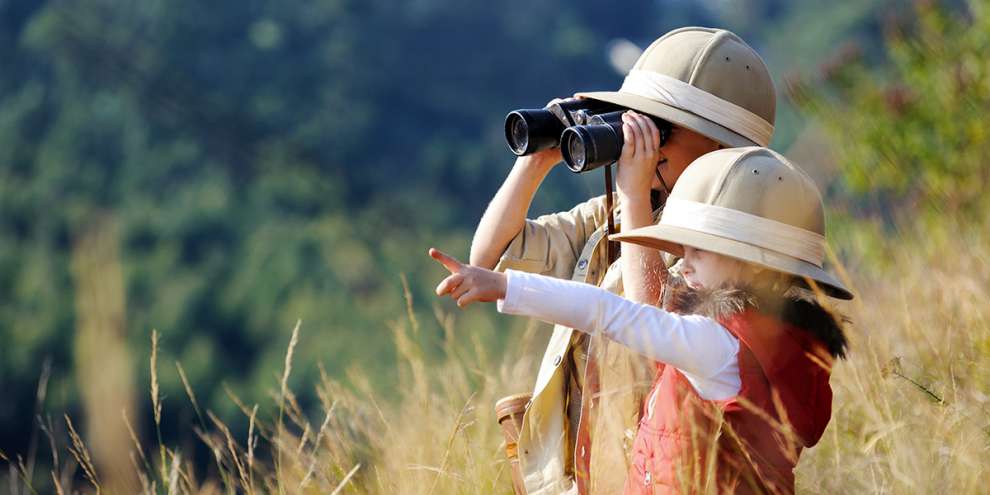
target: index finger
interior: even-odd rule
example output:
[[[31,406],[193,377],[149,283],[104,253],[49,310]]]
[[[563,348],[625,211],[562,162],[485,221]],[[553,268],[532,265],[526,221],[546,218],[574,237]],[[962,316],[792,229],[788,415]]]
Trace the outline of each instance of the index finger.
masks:
[[[452,273],[458,273],[462,269],[464,265],[456,259],[434,248],[430,248],[429,255],[434,259],[440,263]]]

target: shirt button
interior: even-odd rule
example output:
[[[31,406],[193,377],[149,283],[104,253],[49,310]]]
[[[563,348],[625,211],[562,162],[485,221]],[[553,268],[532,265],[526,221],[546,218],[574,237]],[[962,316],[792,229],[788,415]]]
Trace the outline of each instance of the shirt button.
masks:
[[[555,357],[553,364],[553,366],[557,366],[561,363],[562,359],[562,356],[559,355]]]

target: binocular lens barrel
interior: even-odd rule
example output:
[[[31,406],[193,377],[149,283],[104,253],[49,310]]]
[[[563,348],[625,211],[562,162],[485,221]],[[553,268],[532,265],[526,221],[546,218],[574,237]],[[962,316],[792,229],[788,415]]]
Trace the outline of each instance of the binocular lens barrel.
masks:
[[[513,153],[519,156],[528,155],[546,149],[557,147],[560,143],[560,138],[565,126],[551,111],[544,109],[525,109],[511,112],[507,115],[505,122],[505,133],[506,139]]]
[[[590,171],[617,161],[620,156],[624,140],[621,128],[622,124],[621,117],[622,111],[593,116],[589,124],[573,126],[565,129],[561,137],[561,148],[564,160],[571,172],[580,173]]]
[[[528,155],[542,150],[559,147],[570,170],[576,173],[586,172],[617,161],[620,156],[624,141],[622,131],[622,116],[626,109],[606,102],[575,98],[555,101],[543,109],[524,109],[510,112],[505,119],[505,137],[512,151],[518,156]],[[671,124],[658,118],[652,117],[660,132],[662,146],[671,132]]]

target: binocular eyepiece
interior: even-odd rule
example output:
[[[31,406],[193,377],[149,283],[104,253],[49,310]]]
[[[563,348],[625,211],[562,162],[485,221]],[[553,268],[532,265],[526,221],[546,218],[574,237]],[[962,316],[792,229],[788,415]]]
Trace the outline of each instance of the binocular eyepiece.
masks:
[[[624,107],[596,100],[571,98],[556,102],[543,109],[526,109],[509,112],[505,122],[505,135],[510,148],[516,155],[521,156],[560,146],[565,163],[572,172],[583,173],[618,161],[624,141],[621,116],[626,111]],[[660,130],[660,146],[666,142],[672,127],[670,123],[656,117],[650,117]]]

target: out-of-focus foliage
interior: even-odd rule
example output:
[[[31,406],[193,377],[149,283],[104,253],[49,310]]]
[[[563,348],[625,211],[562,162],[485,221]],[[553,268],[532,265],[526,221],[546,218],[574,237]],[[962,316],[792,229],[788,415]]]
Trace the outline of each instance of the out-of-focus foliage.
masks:
[[[222,381],[249,403],[262,401],[276,380],[289,330],[301,318],[314,337],[297,354],[296,383],[313,383],[320,362],[331,376],[341,377],[349,366],[360,366],[379,386],[395,384],[395,350],[387,320],[404,312],[400,273],[426,309],[436,272],[424,253],[431,244],[465,256],[471,228],[511,164],[500,130],[505,112],[579,90],[616,88],[621,77],[607,64],[607,42],[620,36],[644,44],[677,21],[651,1],[626,2],[620,15],[603,2],[361,1],[288,2],[87,0],[79,2],[26,0],[0,3],[0,317],[0,448],[23,452],[33,420],[35,390],[44,360],[51,358],[52,370],[45,410],[57,412],[78,407],[77,362],[102,356],[73,351],[79,322],[76,301],[92,300],[70,265],[71,254],[101,221],[113,224],[122,269],[107,283],[124,285],[124,335],[136,366],[147,362],[149,333],[156,327],[162,336],[160,361],[170,366],[161,376],[165,407],[184,403],[184,391],[171,363],[181,361],[205,406],[242,425],[221,385]],[[537,209],[565,208],[597,191],[598,182],[557,171],[538,198]],[[464,320],[491,326],[489,312],[473,311]],[[439,341],[439,327],[434,324],[427,334]],[[304,405],[316,399],[309,393],[299,398]],[[698,19],[697,9],[679,8]]]
[[[957,217],[971,218],[984,214],[990,204],[985,188],[990,176],[990,132],[986,123],[990,110],[990,66],[985,62],[990,49],[990,1],[974,0],[961,10],[948,9],[936,2],[917,2],[908,15],[891,16],[887,24],[886,63],[878,67],[872,58],[863,56],[863,48],[852,43],[839,51],[834,59],[823,66],[817,87],[798,83],[789,88],[796,100],[823,123],[835,143],[834,152],[841,169],[842,184],[855,210],[889,223],[921,216],[934,223]]]

